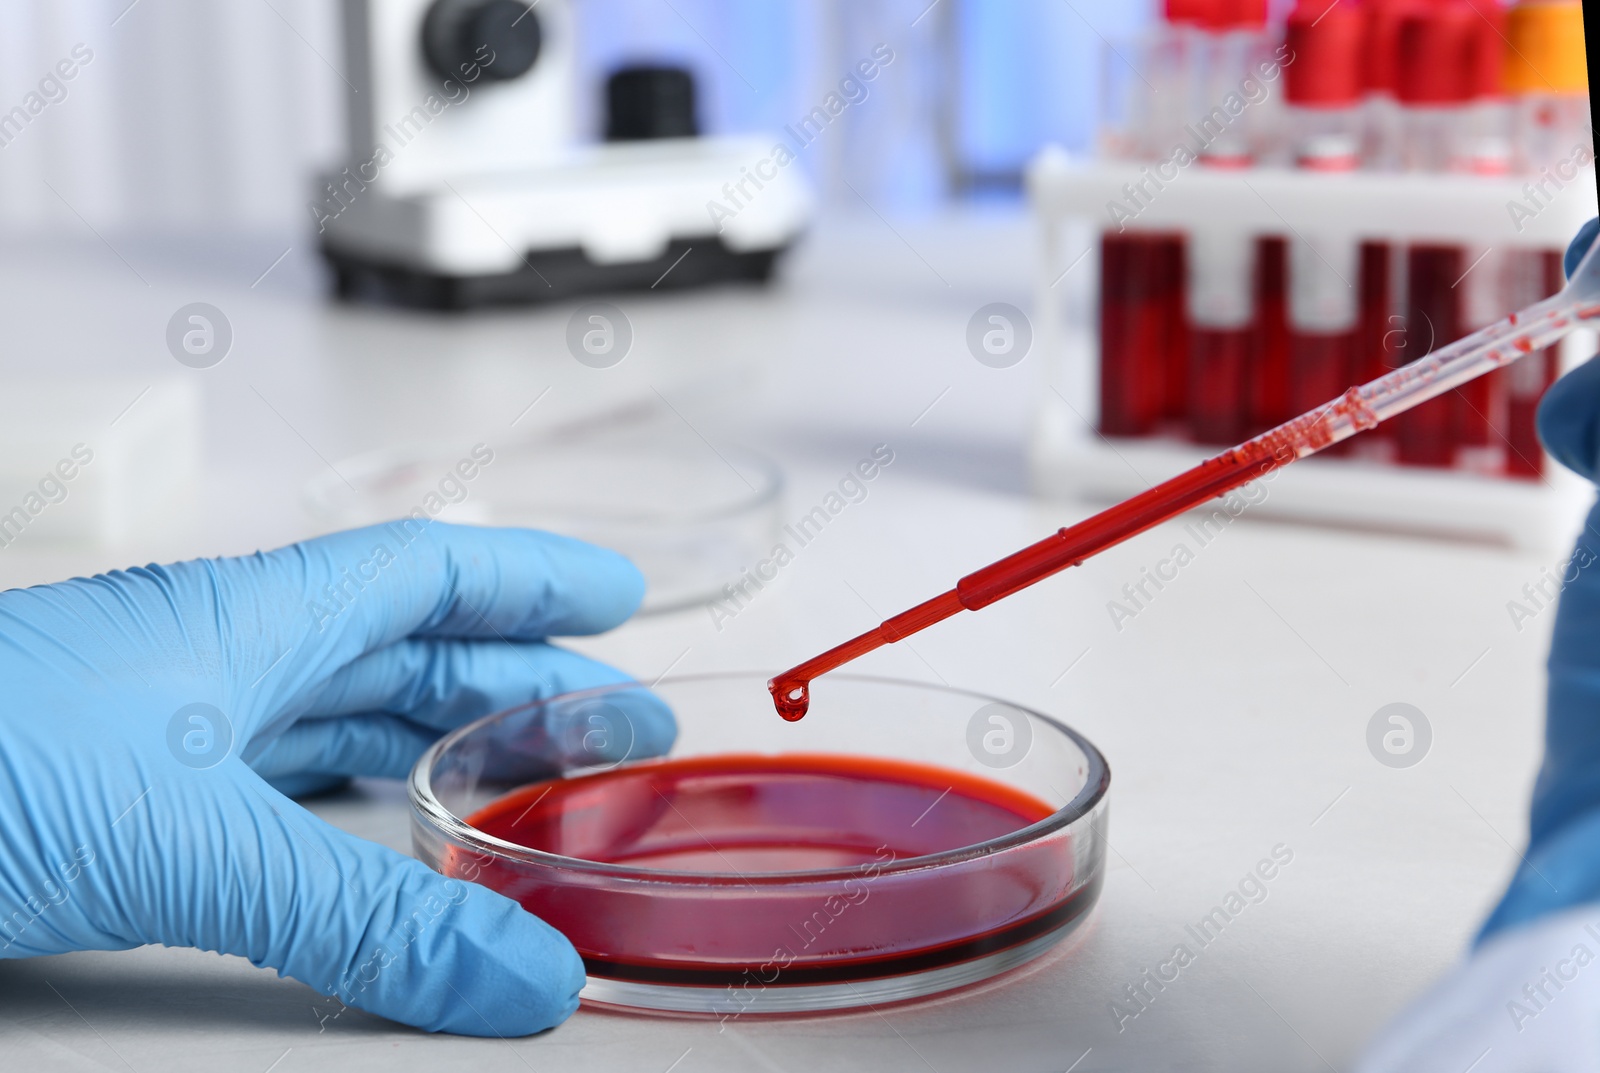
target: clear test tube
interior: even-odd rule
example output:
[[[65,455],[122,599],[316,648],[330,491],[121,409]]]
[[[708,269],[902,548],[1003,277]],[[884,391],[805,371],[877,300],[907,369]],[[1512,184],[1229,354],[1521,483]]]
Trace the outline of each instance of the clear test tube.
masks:
[[[1402,107],[1402,167],[1406,172],[1464,172],[1468,166],[1467,104],[1471,96],[1471,60],[1478,15],[1469,5],[1441,4],[1405,11],[1400,22],[1397,88]],[[1406,298],[1404,320],[1404,347],[1398,364],[1407,363],[1466,334],[1462,294],[1457,288],[1471,266],[1461,245],[1436,242],[1415,242],[1406,251]],[[1457,404],[1448,394],[1417,407],[1394,424],[1398,456],[1401,463],[1444,467],[1455,462]]]
[[[1261,108],[1237,106],[1237,114],[1230,110],[1230,100],[1245,101],[1248,81],[1254,78],[1257,66],[1271,51],[1266,32],[1267,0],[1212,0],[1204,13],[1197,59],[1196,98],[1189,105],[1185,134],[1199,142],[1190,144],[1204,162],[1218,166],[1254,166],[1263,155],[1271,130],[1263,127]]]
[[[1161,17],[1152,29],[1146,54],[1150,62],[1142,68],[1148,81],[1149,120],[1145,127],[1146,141],[1144,159],[1159,160],[1168,156],[1180,137],[1196,98],[1201,71],[1200,60],[1206,44],[1206,26],[1211,19],[1215,0],[1164,0]]]
[[[1295,134],[1295,163],[1298,168],[1330,173],[1353,173],[1359,166],[1362,113],[1362,53],[1367,25],[1359,9],[1302,1],[1288,18],[1285,41],[1295,60],[1286,69],[1289,127]],[[1300,413],[1342,393],[1359,376],[1357,353],[1361,306],[1359,241],[1350,232],[1321,233],[1309,226],[1289,240],[1289,385],[1287,414]]]
[[[1512,165],[1511,100],[1505,89],[1503,76],[1506,47],[1507,18],[1505,10],[1496,2],[1470,4],[1479,15],[1469,52],[1469,99],[1466,120],[1466,148],[1468,169],[1476,174],[1497,176],[1508,174]]]
[[[1400,25],[1406,13],[1428,5],[1432,0],[1366,0],[1360,10],[1366,23],[1363,62],[1363,108],[1361,143],[1362,166],[1369,170],[1396,171],[1401,169],[1404,136],[1398,86]]]
[[[1503,85],[1509,97],[1512,168],[1529,179],[1524,188],[1525,202],[1535,212],[1556,197],[1594,159],[1581,2],[1543,1],[1518,3],[1506,19]],[[1506,471],[1513,476],[1536,478],[1543,473],[1544,455],[1537,436],[1536,411],[1543,393],[1560,373],[1556,348],[1546,348],[1507,368]],[[1555,293],[1563,283],[1561,250],[1515,250],[1509,253],[1506,275],[1510,308],[1521,308],[1530,301]]]

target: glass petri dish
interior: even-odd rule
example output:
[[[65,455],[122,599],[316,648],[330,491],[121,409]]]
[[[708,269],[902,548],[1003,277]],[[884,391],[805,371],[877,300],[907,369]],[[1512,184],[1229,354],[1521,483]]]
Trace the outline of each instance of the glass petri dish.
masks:
[[[475,473],[470,481],[460,479],[457,467],[471,452],[425,447],[371,452],[341,461],[306,486],[307,503],[317,519],[341,529],[408,517],[419,508],[441,521],[545,529],[607,547],[627,555],[646,577],[647,589],[641,610],[646,613],[683,609],[723,597],[725,587],[770,553],[778,538],[783,480],[776,463],[754,452],[729,445],[714,449],[682,437],[608,433],[563,441],[539,440],[493,448],[492,463],[467,467]]]
[[[1095,904],[1103,878],[1109,768],[1099,751],[1078,733],[1041,713],[974,693],[921,683],[835,674],[816,681],[811,715],[792,725],[775,716],[762,674],[691,676],[573,693],[494,714],[443,737],[419,759],[409,782],[416,856],[443,874],[478,882],[510,896],[566,934],[585,960],[584,1002],[606,1006],[723,1016],[823,1011],[917,998],[982,981],[1036,958],[1069,936]]]

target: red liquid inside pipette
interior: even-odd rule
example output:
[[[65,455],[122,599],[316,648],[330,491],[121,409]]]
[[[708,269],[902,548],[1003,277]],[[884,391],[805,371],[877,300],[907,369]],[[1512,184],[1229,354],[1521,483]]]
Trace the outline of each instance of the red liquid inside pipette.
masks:
[[[1350,414],[1362,430],[1377,424],[1377,420],[1354,387],[1334,403],[1300,417],[1206,461],[1123,502],[960,579],[956,588],[884,621],[880,626],[776,676],[768,683],[778,714],[788,721],[799,721],[808,711],[810,680],[886,644],[896,642],[963,610],[977,610],[1105,550],[1229,490],[1271,472],[1330,443],[1329,419]]]

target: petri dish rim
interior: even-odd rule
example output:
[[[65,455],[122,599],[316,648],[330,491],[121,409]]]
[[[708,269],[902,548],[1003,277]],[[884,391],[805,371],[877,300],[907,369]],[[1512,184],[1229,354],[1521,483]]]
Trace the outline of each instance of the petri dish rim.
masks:
[[[564,693],[485,715],[441,737],[419,757],[406,784],[413,812],[442,833],[472,847],[523,862],[645,883],[702,885],[727,882],[727,873],[640,868],[565,856],[523,846],[486,834],[453,814],[432,793],[430,771],[439,756],[464,737],[495,720],[558,701],[567,702],[629,690],[654,688],[634,680]],[[1106,798],[1110,781],[1110,767],[1100,750],[1078,732],[1049,716],[1025,706],[971,690],[884,676],[835,673],[828,676],[834,679],[923,689],[963,695],[986,703],[998,703],[1022,712],[1062,734],[1081,750],[1087,764],[1084,786],[1073,799],[1048,816],[1014,832],[950,850],[898,860],[882,866],[880,874],[898,874],[959,863],[1026,844],[1043,835],[1068,827],[1092,813]],[[762,886],[846,880],[858,875],[853,867],[745,874],[740,882]],[[758,679],[764,684],[770,675],[738,671],[676,676],[660,680],[657,684]]]
[[[408,466],[420,465],[450,454],[450,449],[441,444],[425,443],[403,448],[381,447],[338,460],[338,473],[319,473],[307,482],[302,492],[306,506],[320,519],[334,523],[345,509],[336,501],[352,481],[359,497],[371,494],[373,481]],[[737,474],[748,468],[758,479],[758,486],[751,494],[711,508],[673,511],[645,511],[633,514],[610,514],[594,517],[610,524],[655,524],[694,525],[737,518],[780,501],[786,488],[783,471],[774,460],[759,452],[737,445],[724,445],[719,451],[734,456],[739,465],[734,467]],[[510,444],[505,451],[525,450],[548,446],[555,452],[572,449],[567,445],[528,442]],[[584,511],[565,504],[552,504],[552,513]]]

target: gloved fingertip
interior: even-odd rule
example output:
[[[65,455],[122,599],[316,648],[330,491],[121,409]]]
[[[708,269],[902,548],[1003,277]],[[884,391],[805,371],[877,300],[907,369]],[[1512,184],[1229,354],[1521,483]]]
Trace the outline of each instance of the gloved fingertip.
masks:
[[[461,907],[465,912],[457,925],[447,961],[437,968],[451,987],[449,998],[439,1008],[439,1019],[425,1026],[431,1030],[474,1036],[518,1037],[542,1032],[561,1024],[576,1011],[586,978],[582,961],[566,937],[513,901],[485,888],[474,885]]]
[[[443,878],[412,862],[422,878],[407,882],[398,895],[409,916],[388,933],[404,937],[399,949],[389,948],[397,963],[376,973],[370,989],[354,1004],[430,1031],[482,1037],[520,1037],[544,1031],[564,1022],[577,1009],[586,974],[580,956],[564,936],[511,899],[476,883]]]
[[[638,710],[634,714],[635,746],[631,755],[635,758],[646,758],[666,755],[676,740],[678,728],[675,716],[670,707],[653,694],[642,692],[637,701]]]
[[[569,632],[576,634],[604,632],[625,622],[637,612],[646,594],[647,582],[642,572],[633,561],[621,553],[608,548],[590,545],[568,538],[558,538],[582,550],[576,555],[590,560],[587,576],[579,574],[576,581],[584,587],[584,599],[575,602],[581,613],[570,616],[562,629],[559,625],[550,632],[558,635]]]
[[[1566,277],[1570,278],[1584,255],[1593,243],[1597,234],[1600,234],[1600,216],[1591,219],[1582,227],[1569,245],[1564,256],[1563,267]]]
[[[1594,479],[1597,471],[1597,447],[1600,443],[1600,362],[1592,359],[1558,380],[1547,390],[1537,412],[1537,425],[1540,439],[1552,456],[1564,466],[1589,479]]]
[[[540,745],[534,756],[562,771],[660,756],[669,751],[677,736],[677,723],[670,707],[646,687],[635,684],[593,697],[579,695],[570,702],[558,702],[545,707]]]

